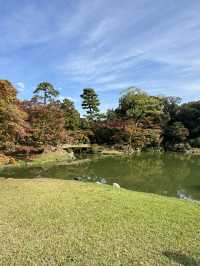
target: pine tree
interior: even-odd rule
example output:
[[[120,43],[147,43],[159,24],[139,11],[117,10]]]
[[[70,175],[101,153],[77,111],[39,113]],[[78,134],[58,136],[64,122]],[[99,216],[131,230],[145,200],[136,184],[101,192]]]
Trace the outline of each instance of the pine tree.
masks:
[[[53,86],[53,85],[47,82],[43,82],[39,84],[33,93],[36,95],[33,98],[33,100],[37,100],[35,101],[42,100],[44,104],[45,106],[49,100],[50,103],[51,101],[52,103],[53,98],[58,96],[59,94],[59,93]],[[42,95],[39,94],[42,93]]]
[[[89,120],[94,120],[98,117],[99,113],[99,108],[100,102],[96,93],[94,89],[90,88],[87,88],[83,90],[83,94],[81,96],[82,100],[83,99],[82,103],[82,107],[85,111],[86,109],[87,116]]]

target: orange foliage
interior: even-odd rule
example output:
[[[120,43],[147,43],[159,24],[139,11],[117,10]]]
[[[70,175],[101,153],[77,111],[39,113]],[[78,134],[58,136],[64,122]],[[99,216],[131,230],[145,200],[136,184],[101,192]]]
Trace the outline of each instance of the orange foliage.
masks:
[[[4,155],[5,154],[0,154],[0,165],[17,164],[16,163],[16,161],[13,157]]]

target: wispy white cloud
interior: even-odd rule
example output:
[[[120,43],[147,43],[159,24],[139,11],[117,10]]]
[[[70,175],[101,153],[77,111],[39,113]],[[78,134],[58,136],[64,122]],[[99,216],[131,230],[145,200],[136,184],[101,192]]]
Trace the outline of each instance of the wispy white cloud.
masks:
[[[77,100],[70,96],[66,96],[60,95],[57,97],[58,100],[62,102],[63,100],[68,99],[74,102],[75,104],[77,101]]]
[[[0,41],[0,67],[5,66],[7,76],[11,73],[15,80],[25,80],[27,85],[29,80],[23,79],[23,75],[31,74],[31,83],[38,83],[40,79],[55,81],[64,82],[66,89],[62,89],[62,96],[72,94],[74,98],[75,91],[87,86],[94,86],[100,94],[108,91],[115,92],[132,85],[140,86],[147,89],[150,93],[179,94],[186,98],[192,97],[197,98],[199,93],[200,53],[200,20],[199,16],[200,4],[199,0],[190,1],[186,0],[153,1],[149,0],[129,0],[122,2],[118,0],[95,0],[59,1],[46,6],[46,2],[37,0],[28,5],[21,5],[17,2],[15,9],[9,9],[8,14],[2,16],[0,28],[1,36],[5,36]],[[15,77],[13,67],[17,70]],[[78,91],[76,95],[81,95]]]
[[[193,76],[200,68],[200,49],[199,45],[200,37],[200,21],[198,11],[195,6],[200,8],[200,4],[197,2],[190,4],[185,1],[180,2],[176,5],[171,4],[167,6],[163,3],[160,5],[152,4],[149,10],[144,8],[144,4],[148,5],[151,1],[146,1],[139,5],[132,4],[132,10],[126,10],[126,14],[116,13],[114,19],[106,17],[95,26],[94,30],[89,32],[86,38],[80,40],[87,45],[77,53],[66,58],[66,62],[60,65],[60,69],[75,82],[97,86],[100,91],[120,89],[124,86],[128,86],[138,84],[144,87],[150,88],[153,93],[167,92],[172,93],[187,94],[187,88],[191,87],[191,91],[197,91],[193,89],[198,87],[199,79]],[[105,45],[99,48],[95,44],[102,41]],[[132,20],[126,20],[126,16],[130,18],[130,14],[132,14]],[[152,20],[152,15],[158,19]],[[90,49],[92,44],[95,49]],[[120,32],[127,33],[121,35]],[[135,9],[135,13],[131,11]],[[177,86],[177,91],[174,87]]]
[[[110,18],[106,18],[97,23],[96,27],[94,28],[89,32],[85,41],[85,45],[98,45],[98,43],[103,41],[104,42],[110,38],[110,34],[114,31],[119,24],[119,21],[113,18],[109,17]]]
[[[22,93],[25,89],[25,84],[22,82],[18,82],[16,83],[16,87],[18,91],[18,92]]]

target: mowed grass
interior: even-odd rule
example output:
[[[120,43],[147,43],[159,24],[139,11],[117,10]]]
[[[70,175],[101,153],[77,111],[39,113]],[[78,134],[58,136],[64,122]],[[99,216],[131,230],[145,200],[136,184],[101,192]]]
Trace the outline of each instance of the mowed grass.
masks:
[[[195,203],[155,195],[115,189],[110,186],[93,184],[71,181],[43,179],[23,180],[0,180],[0,265],[81,265],[85,266],[98,265],[200,265],[200,205]]]

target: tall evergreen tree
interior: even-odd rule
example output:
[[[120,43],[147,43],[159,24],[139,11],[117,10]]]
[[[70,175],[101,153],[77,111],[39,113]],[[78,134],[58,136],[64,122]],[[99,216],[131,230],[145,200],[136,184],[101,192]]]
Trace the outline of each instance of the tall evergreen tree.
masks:
[[[86,88],[83,90],[83,94],[81,96],[82,100],[83,99],[82,103],[82,107],[85,111],[86,109],[87,116],[89,120],[93,120],[96,119],[99,113],[99,108],[100,102],[98,96],[95,91],[94,89],[90,88]]]
[[[59,92],[55,89],[53,85],[47,82],[43,82],[39,84],[38,85],[34,92],[33,92],[35,96],[32,98],[37,101],[40,100],[42,100],[45,106],[49,100],[49,102],[52,102],[53,98],[58,96],[59,94]]]

